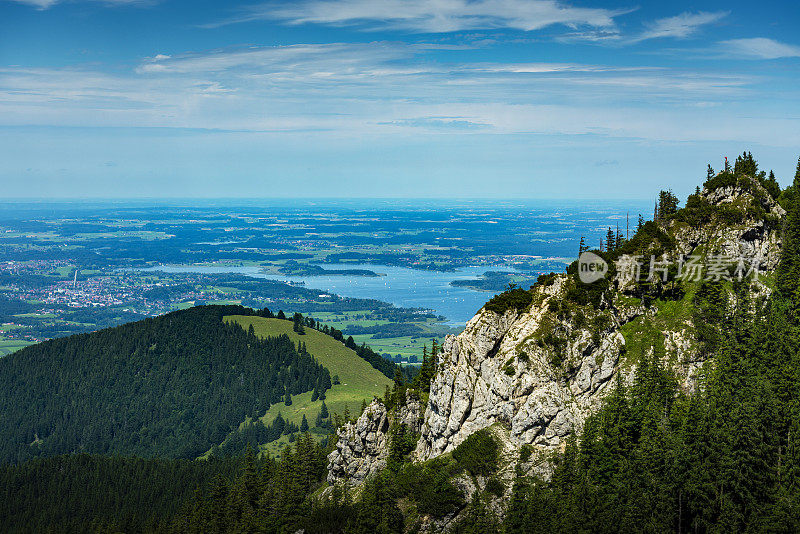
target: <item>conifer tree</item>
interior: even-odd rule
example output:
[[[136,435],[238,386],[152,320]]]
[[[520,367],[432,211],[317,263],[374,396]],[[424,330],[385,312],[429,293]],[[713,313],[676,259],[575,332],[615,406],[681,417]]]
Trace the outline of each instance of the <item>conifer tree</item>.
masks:
[[[309,429],[309,425],[305,414],[304,414],[301,421],[300,430],[302,432],[307,432]]]
[[[614,233],[610,227],[608,227],[606,234],[605,247],[606,251],[611,252],[615,249],[615,245],[616,241]]]
[[[787,207],[787,213],[782,236],[781,260],[776,273],[777,286],[781,294],[788,299],[792,299],[798,296],[798,288],[800,288],[800,203],[798,199],[800,188],[800,158],[792,187],[793,191],[791,201]]]

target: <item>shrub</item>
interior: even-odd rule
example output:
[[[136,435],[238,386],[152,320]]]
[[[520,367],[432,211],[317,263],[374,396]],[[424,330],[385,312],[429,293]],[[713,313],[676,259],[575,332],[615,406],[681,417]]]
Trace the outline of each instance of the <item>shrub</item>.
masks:
[[[535,284],[545,287],[549,286],[553,284],[557,275],[551,272],[552,273],[539,275]]]
[[[474,475],[488,475],[495,471],[497,467],[499,456],[498,445],[495,439],[487,429],[483,429],[471,435],[453,451],[453,457],[458,463],[462,467],[470,473]]]
[[[737,184],[737,178],[733,173],[727,172],[722,172],[717,175],[705,180],[704,187],[710,191],[726,187],[735,187]]]
[[[520,311],[527,309],[532,302],[533,298],[531,292],[518,288],[514,288],[494,296],[488,301],[484,307],[485,309],[502,315],[507,311],[513,309]]]
[[[422,464],[406,463],[395,479],[400,494],[409,496],[417,505],[417,509],[420,513],[439,518],[445,516],[464,505],[464,497],[461,491],[453,485],[449,478],[455,474],[454,466],[441,457]]]
[[[485,489],[487,493],[494,495],[498,497],[502,497],[505,492],[505,487],[500,481],[495,478],[490,478],[487,482]]]

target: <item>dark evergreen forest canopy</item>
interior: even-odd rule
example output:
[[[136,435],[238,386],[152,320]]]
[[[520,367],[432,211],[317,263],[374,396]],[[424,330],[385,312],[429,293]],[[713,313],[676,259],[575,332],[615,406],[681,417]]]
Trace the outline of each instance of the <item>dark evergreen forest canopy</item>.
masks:
[[[48,341],[0,359],[0,462],[20,462],[32,457],[78,452],[186,458],[197,457],[222,440],[248,416],[262,415],[272,403],[283,401],[286,393],[297,394],[315,389],[319,383],[331,383],[328,371],[307,354],[300,354],[287,336],[261,339],[235,325],[224,324],[222,317],[229,314],[254,314],[253,310],[236,306],[201,306],[110,329]]]
[[[243,459],[239,457],[223,460],[203,461],[131,458],[127,457],[76,454],[36,459],[17,466],[0,466],[0,531],[5,533],[40,532],[62,533],[105,532],[146,532],[163,531],[174,516],[180,513],[185,502],[190,501],[198,491],[206,491],[213,487],[214,481],[232,478],[239,472]]]

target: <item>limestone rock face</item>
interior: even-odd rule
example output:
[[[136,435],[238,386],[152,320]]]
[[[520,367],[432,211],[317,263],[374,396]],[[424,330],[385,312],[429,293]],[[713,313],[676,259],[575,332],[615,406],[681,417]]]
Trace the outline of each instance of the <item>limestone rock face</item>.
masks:
[[[393,414],[389,414],[383,403],[375,398],[354,423],[347,423],[338,429],[336,449],[328,455],[328,482],[332,484],[336,482],[346,482],[355,486],[381,471],[386,465],[386,460],[389,451],[390,427],[393,421],[397,424],[405,424],[409,431],[419,434],[422,423],[422,404],[417,398],[409,398],[406,403]]]
[[[389,421],[387,411],[382,402],[374,400],[367,407],[355,423],[350,422],[337,429],[337,448],[328,455],[328,482],[333,483],[340,481],[346,481],[355,484],[361,483],[370,476],[379,472],[385,467],[388,450],[387,442],[389,427]]]
[[[439,371],[432,382],[420,438],[415,454],[418,460],[425,460],[453,450],[472,433],[500,422],[508,430],[511,443],[518,447],[528,443],[543,450],[559,449],[569,435],[581,428],[584,420],[598,405],[614,374],[624,342],[618,326],[637,314],[628,311],[620,315],[610,310],[600,313],[608,322],[599,334],[554,318],[549,303],[562,297],[566,277],[559,277],[551,286],[537,290],[538,304],[523,312],[511,310],[502,315],[484,309],[469,322],[462,334],[446,338]],[[545,329],[562,330],[567,335],[560,354],[537,342]]]
[[[406,404],[400,407],[396,416],[396,424],[404,424],[409,431],[418,434],[421,428],[423,420],[422,417],[424,408],[418,398],[414,397],[407,398]]]
[[[673,224],[671,230],[676,237],[679,254],[690,255],[699,245],[708,245],[706,253],[757,260],[759,271],[771,271],[777,267],[780,257],[780,243],[779,220],[785,215],[785,211],[755,179],[742,177],[749,182],[748,189],[737,186],[722,187],[711,191],[703,190],[701,194],[713,207],[729,207],[740,211],[744,214],[740,222],[732,223],[726,221],[696,226]],[[753,208],[757,206],[767,214],[767,219],[753,214]]]

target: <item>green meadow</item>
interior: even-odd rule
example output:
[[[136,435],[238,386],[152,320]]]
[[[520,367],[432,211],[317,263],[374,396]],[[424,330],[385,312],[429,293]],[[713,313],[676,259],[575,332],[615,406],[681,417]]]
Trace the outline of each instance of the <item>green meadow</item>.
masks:
[[[363,401],[370,402],[374,396],[382,396],[392,381],[361,358],[353,351],[331,337],[307,327],[303,336],[293,331],[293,323],[286,320],[246,316],[226,316],[224,320],[237,323],[247,330],[252,325],[256,335],[263,337],[287,334],[295,344],[301,341],[306,344],[307,350],[325,367],[330,371],[331,377],[338,376],[340,383],[327,390],[325,402],[330,413],[344,414],[347,408],[351,414],[358,414]],[[273,404],[261,419],[268,426],[280,413],[284,419],[300,425],[304,414],[310,426],[314,426],[315,420],[322,406],[322,400],[311,401],[312,392],[307,392],[292,396],[292,403],[289,407],[282,403]],[[274,455],[288,439],[283,435],[279,441],[271,443],[268,448]]]

